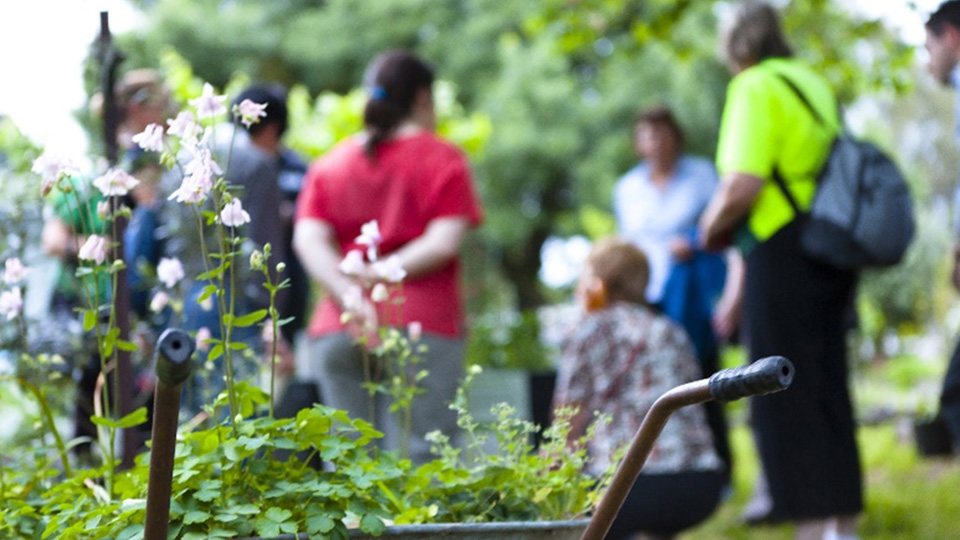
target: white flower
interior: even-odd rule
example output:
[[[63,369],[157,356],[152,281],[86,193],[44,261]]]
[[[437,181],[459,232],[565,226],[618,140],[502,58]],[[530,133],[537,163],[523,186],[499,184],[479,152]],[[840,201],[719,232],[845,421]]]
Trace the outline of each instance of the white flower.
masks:
[[[109,216],[111,209],[111,205],[109,200],[102,200],[97,203],[96,210],[97,214],[100,219],[105,219]]]
[[[144,150],[158,152],[163,152],[164,148],[163,143],[164,132],[163,127],[155,123],[151,123],[145,128],[143,132],[137,134],[132,137],[132,141],[140,146]]]
[[[235,198],[228,203],[227,203],[221,212],[219,218],[224,225],[231,227],[236,227],[244,224],[250,222],[250,216],[246,211],[242,209],[241,201]]]
[[[168,200],[177,199],[175,201],[190,204],[200,204],[204,202],[213,186],[212,177],[200,175],[191,175],[184,178],[180,187],[169,195]]]
[[[41,191],[43,195],[47,195],[53,188],[58,180],[64,176],[73,176],[79,174],[79,170],[73,162],[67,159],[47,153],[44,153],[34,160],[32,167],[32,171],[41,176]]]
[[[158,313],[162,311],[169,303],[170,298],[168,294],[163,291],[159,291],[152,298],[149,306],[149,310],[154,313]]]
[[[193,175],[202,172],[208,176],[221,175],[224,173],[213,158],[211,150],[207,148],[203,148],[195,151],[192,158],[184,167],[186,174]]]
[[[354,240],[358,244],[367,246],[367,256],[370,261],[376,261],[378,258],[378,247],[382,241],[382,236],[380,232],[377,220],[373,220],[366,223],[361,226],[361,234]]]
[[[106,196],[124,196],[134,187],[139,184],[138,180],[121,169],[114,168],[109,170],[103,175],[93,180],[93,184]]]
[[[245,99],[233,108],[234,115],[240,118],[241,122],[248,128],[253,124],[259,122],[259,119],[267,116],[266,110],[267,104],[258,104],[249,99]]]
[[[208,296],[198,303],[202,310],[209,312],[214,308],[214,303],[213,296]]]
[[[4,283],[11,285],[18,283],[24,279],[29,272],[29,267],[24,266],[19,258],[11,258],[5,261],[3,279]]]
[[[158,279],[168,288],[171,288],[179,281],[185,277],[184,269],[178,258],[168,258],[164,257],[159,260],[156,271]]]
[[[419,321],[411,321],[408,325],[408,336],[411,342],[415,342],[419,341],[422,336],[422,323]]]
[[[378,246],[382,241],[382,236],[380,233],[377,220],[373,220],[366,223],[361,226],[361,234],[355,240],[358,244],[370,246]]]
[[[402,281],[407,276],[406,272],[403,268],[399,256],[393,255],[382,261],[378,261],[373,264],[373,271],[380,278],[390,282],[397,283]]]
[[[381,303],[385,301],[389,298],[389,292],[385,284],[381,283],[377,283],[371,291],[371,300],[376,303]]]
[[[18,316],[22,308],[22,299],[21,292],[19,287],[15,287],[10,290],[0,293],[0,316],[4,317],[8,321],[12,320]]]
[[[212,337],[212,334],[209,328],[205,327],[201,327],[201,328],[197,330],[196,337],[196,346],[197,350],[206,352],[210,349],[210,345],[209,341]]]
[[[210,149],[202,149],[195,151],[190,161],[184,166],[185,175],[180,187],[169,196],[168,200],[172,199],[189,204],[199,204],[205,201],[214,184],[214,176],[224,174],[213,158]]]
[[[199,119],[212,118],[220,115],[226,113],[227,109],[224,104],[226,96],[219,96],[215,95],[213,86],[205,82],[203,89],[202,94],[199,98],[191,99],[188,104],[196,108],[197,116]]]
[[[358,286],[351,286],[344,294],[342,300],[343,309],[347,312],[356,312],[360,310],[363,304],[363,294],[362,289]]]
[[[107,250],[107,242],[105,238],[97,235],[91,235],[81,247],[78,253],[78,258],[82,260],[88,260],[93,261],[98,264],[102,264],[106,258]]]
[[[173,119],[168,119],[167,123],[169,127],[167,131],[169,135],[180,137],[183,145],[189,148],[195,148],[204,129],[195,121],[192,113],[187,111],[182,111]]]
[[[365,267],[365,265],[362,252],[357,250],[350,250],[339,264],[338,268],[343,274],[353,276],[359,276],[363,274]]]

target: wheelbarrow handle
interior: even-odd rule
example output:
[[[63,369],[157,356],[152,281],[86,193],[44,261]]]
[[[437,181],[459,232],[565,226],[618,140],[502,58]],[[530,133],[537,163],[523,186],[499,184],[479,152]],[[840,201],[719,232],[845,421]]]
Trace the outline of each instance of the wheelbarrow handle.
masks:
[[[714,400],[731,401],[755,395],[762,395],[780,391],[789,387],[793,380],[794,368],[790,361],[780,355],[759,360],[749,365],[720,371],[710,377],[675,387],[658,398],[647,412],[632,442],[613,477],[606,493],[599,504],[580,540],[603,540],[639,474],[656,440],[671,414],[682,407]]]
[[[191,371],[190,359],[195,349],[195,343],[185,331],[169,327],[158,339],[156,350],[157,385],[154,391],[154,413],[145,518],[144,523],[144,540],[166,540],[172,487],[172,478],[175,454],[177,425],[181,396],[181,385],[189,378]]]
[[[767,394],[784,390],[791,385],[794,374],[794,369],[792,363],[782,356],[772,356],[757,361],[751,364],[739,367],[727,369],[717,372],[708,379],[709,391],[712,399],[724,402],[737,400],[747,397]]]

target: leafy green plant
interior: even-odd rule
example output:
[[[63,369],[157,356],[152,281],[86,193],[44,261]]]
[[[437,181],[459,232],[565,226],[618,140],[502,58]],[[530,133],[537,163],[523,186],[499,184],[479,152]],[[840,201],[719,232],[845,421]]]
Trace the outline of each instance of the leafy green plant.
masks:
[[[549,430],[539,453],[527,442],[535,426],[515,419],[509,406],[498,406],[493,425],[480,425],[471,418],[466,404],[469,376],[455,403],[460,423],[470,439],[465,455],[440,433],[432,435],[437,459],[415,468],[396,453],[376,450],[369,443],[382,435],[368,423],[322,405],[300,411],[295,418],[277,419],[264,415],[269,394],[241,381],[235,388],[241,414],[234,426],[220,425],[182,434],[177,444],[173,475],[170,538],[189,540],[303,533],[318,539],[346,539],[348,524],[377,536],[388,523],[473,522],[582,518],[595,503],[605,484],[583,473],[586,455],[582,445],[571,450],[565,443],[569,425],[564,414]],[[126,540],[142,537],[149,456],[141,455],[133,469],[114,473],[112,495],[102,485],[108,466],[79,470],[68,478],[50,466],[43,446],[35,454],[23,457],[22,467],[0,469],[0,503],[5,511],[0,519],[0,536],[7,538],[109,539]],[[319,457],[330,466],[318,471],[294,456],[298,451]],[[497,452],[484,451],[487,436],[497,438]]]

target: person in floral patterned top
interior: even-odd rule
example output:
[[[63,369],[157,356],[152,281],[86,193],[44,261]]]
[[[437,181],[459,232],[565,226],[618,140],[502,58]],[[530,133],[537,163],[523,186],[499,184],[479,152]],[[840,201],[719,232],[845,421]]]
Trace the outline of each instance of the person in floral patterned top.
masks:
[[[613,237],[597,244],[587,259],[576,290],[577,299],[585,313],[581,322],[570,334],[563,348],[553,407],[576,407],[570,437],[571,445],[583,436],[596,413],[608,415],[611,421],[598,423],[593,436],[586,442],[591,461],[590,472],[600,475],[608,466],[616,450],[629,444],[654,401],[668,390],[701,377],[690,340],[681,327],[647,307],[645,297],[649,266],[645,255],[634,245]],[[666,539],[705,520],[718,506],[724,486],[723,466],[715,451],[703,406],[684,407],[672,415],[653,447],[645,466],[613,524],[607,538],[615,540],[641,533],[650,539]]]

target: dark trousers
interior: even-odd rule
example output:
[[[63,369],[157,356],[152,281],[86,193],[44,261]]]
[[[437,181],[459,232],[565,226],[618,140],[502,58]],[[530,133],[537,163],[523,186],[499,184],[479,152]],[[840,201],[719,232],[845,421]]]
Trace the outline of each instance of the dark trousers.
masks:
[[[624,540],[638,533],[643,533],[664,536],[671,536],[688,529],[706,520],[715,510],[719,504],[722,489],[726,482],[725,475],[718,471],[687,471],[667,474],[640,474],[613,523],[607,536],[607,540]]]
[[[955,451],[960,451],[960,341],[957,346],[951,358],[944,380],[940,401],[940,415],[948,427]]]
[[[768,482],[773,503],[772,519],[793,521],[856,514],[863,509],[861,468],[855,434],[855,425],[848,385],[848,371],[845,339],[847,315],[856,280],[853,274],[814,262],[799,252],[799,225],[791,223],[761,244],[748,256],[744,294],[744,318],[749,352],[752,360],[774,355],[785,356],[794,363],[796,370],[792,386],[786,391],[752,399],[752,420],[759,453]]]

